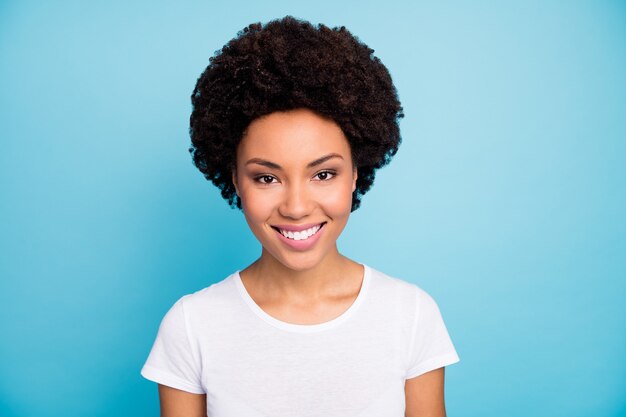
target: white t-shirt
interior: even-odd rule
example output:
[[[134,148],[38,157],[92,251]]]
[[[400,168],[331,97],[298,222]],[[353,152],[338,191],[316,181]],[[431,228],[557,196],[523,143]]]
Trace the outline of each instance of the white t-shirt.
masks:
[[[247,293],[238,271],[221,281],[178,300],[162,320],[156,340],[141,373],[144,377],[157,383],[193,393],[206,394],[208,417],[403,417],[405,410],[404,380],[459,361],[437,305],[431,296],[416,285],[390,276],[364,265],[365,271],[360,291],[354,303],[340,316],[328,322],[310,325],[283,322],[264,312]]]

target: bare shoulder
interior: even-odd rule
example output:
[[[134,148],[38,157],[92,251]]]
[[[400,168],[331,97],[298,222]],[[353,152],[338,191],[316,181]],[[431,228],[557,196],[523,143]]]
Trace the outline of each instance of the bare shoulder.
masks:
[[[444,395],[444,373],[445,368],[441,367],[405,381],[405,394],[406,400],[405,417],[446,417]]]
[[[206,394],[195,394],[180,390],[160,384],[158,385],[161,413],[161,417],[176,417],[180,416],[193,417],[207,417],[206,406]]]

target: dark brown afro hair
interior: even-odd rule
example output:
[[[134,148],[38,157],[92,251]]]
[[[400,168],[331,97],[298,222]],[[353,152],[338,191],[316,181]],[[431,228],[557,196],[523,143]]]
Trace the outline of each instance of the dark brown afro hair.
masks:
[[[375,171],[388,163],[395,154],[401,141],[398,122],[404,115],[389,72],[368,46],[362,43],[344,27],[332,28],[320,24],[316,27],[305,21],[288,16],[263,24],[259,23],[251,24],[240,32],[209,60],[209,64],[198,80],[191,98],[193,107],[190,119],[190,133],[192,146],[189,150],[198,169],[221,190],[221,195],[233,206],[242,207],[232,182],[232,173],[236,166],[236,151],[248,125],[256,118],[278,111],[306,108],[335,121],[342,129],[349,142],[358,177],[352,203],[352,212],[360,206],[360,197],[371,188],[375,178]]]

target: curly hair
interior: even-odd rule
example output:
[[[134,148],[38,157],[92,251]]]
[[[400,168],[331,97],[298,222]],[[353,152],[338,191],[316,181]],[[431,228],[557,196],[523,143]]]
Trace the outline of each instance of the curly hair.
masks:
[[[373,185],[376,170],[387,164],[396,153],[400,144],[399,118],[405,117],[389,72],[379,59],[373,55],[374,50],[361,42],[344,27],[330,28],[322,24],[315,26],[306,21],[287,16],[267,23],[253,23],[242,30],[209,60],[209,65],[199,77],[191,98],[193,108],[190,118],[191,153],[196,167],[221,190],[221,195],[231,205],[241,209],[241,202],[232,183],[232,173],[236,166],[237,147],[250,123],[257,118],[278,111],[306,108],[332,120],[339,125],[349,142],[354,163],[357,169],[357,181],[352,200],[352,212],[360,206],[361,198]]]

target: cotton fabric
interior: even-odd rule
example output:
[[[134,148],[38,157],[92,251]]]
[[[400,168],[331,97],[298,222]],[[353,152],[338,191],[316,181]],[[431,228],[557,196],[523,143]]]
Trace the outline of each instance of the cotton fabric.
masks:
[[[141,374],[149,380],[191,393],[206,394],[208,417],[311,417],[315,416],[342,417],[403,417],[405,409],[404,380],[460,361],[438,307],[432,297],[418,286],[363,265],[364,274],[360,291],[352,305],[338,317],[322,324],[304,325],[284,322],[265,313],[251,298],[242,282],[238,271],[219,282],[197,292],[182,297],[174,304],[162,320],[156,339]]]

